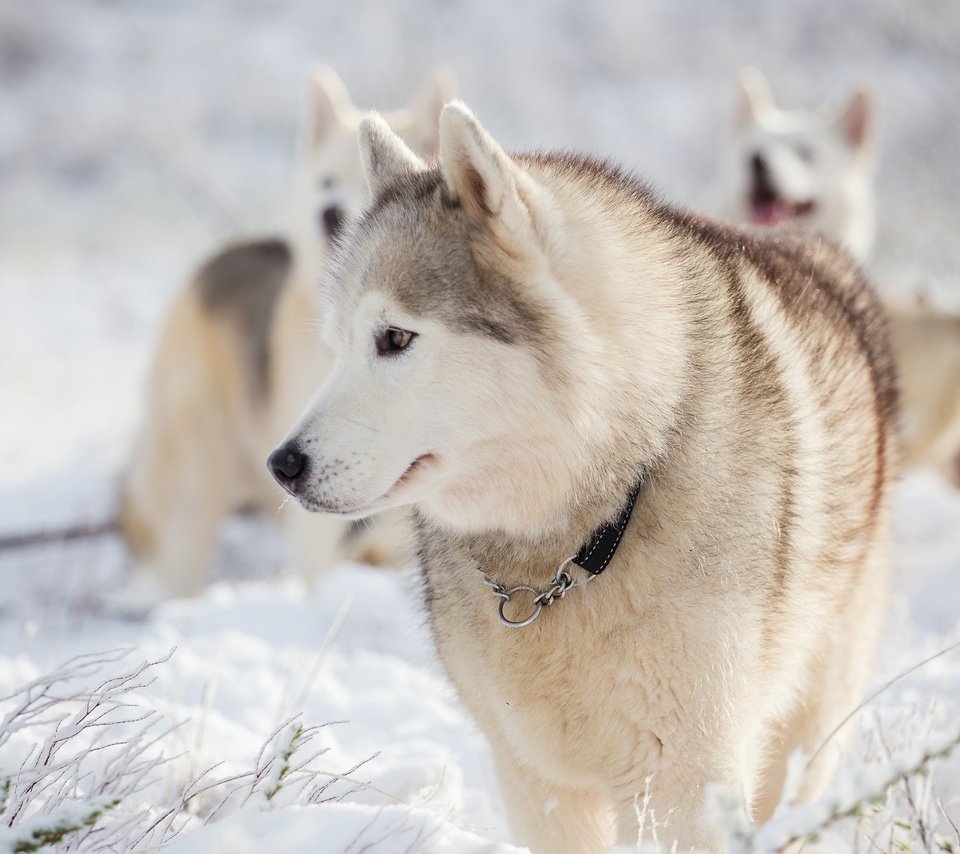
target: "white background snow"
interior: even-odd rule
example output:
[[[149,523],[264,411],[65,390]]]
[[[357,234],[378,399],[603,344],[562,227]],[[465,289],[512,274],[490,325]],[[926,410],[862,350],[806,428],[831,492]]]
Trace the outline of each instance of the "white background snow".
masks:
[[[882,152],[878,178],[879,236],[873,276],[887,290],[928,289],[943,305],[960,306],[960,9],[953,0],[809,0],[778,3],[680,0],[599,3],[420,0],[412,3],[249,0],[90,2],[0,0],[0,534],[105,518],[113,512],[114,484],[136,421],[145,366],[166,304],[194,266],[224,238],[284,229],[294,137],[308,66],[319,59],[338,69],[359,104],[388,107],[402,103],[435,64],[456,72],[463,96],[495,134],[511,147],[572,146],[609,154],[641,172],[670,197],[692,205],[708,206],[731,111],[735,73],[746,63],[765,69],[785,104],[813,105],[867,82],[877,94]],[[392,798],[364,789],[341,804],[239,812],[219,823],[189,828],[174,841],[176,851],[313,850],[483,850],[508,836],[486,748],[439,673],[411,580],[397,574],[344,565],[310,592],[283,573],[283,552],[269,524],[233,523],[225,535],[214,584],[199,600],[168,603],[147,621],[123,622],[97,615],[97,598],[125,569],[122,549],[111,538],[0,553],[0,697],[76,653],[135,646],[133,659],[175,653],[136,699],[173,722],[189,721],[171,737],[168,752],[185,752],[141,796],[146,803],[165,803],[206,766],[249,767],[261,744],[286,717],[301,710],[305,724],[346,721],[323,729],[324,769],[336,773],[378,753],[358,774]],[[902,483],[897,502],[895,595],[873,682],[877,684],[960,638],[960,496],[930,472]],[[845,773],[859,768],[879,727],[895,746],[955,728],[960,720],[960,652],[932,663],[883,694],[859,720]],[[955,758],[938,767],[935,785],[947,811],[960,818],[960,764]],[[31,740],[25,735],[0,753],[0,771],[10,772]],[[343,627],[320,655],[339,615]]]

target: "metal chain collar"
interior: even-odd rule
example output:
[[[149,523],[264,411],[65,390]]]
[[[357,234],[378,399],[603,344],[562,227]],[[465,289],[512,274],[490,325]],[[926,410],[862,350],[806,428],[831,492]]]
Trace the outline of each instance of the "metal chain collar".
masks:
[[[495,581],[483,572],[482,568],[477,565],[476,570],[481,576],[484,584],[491,588],[493,595],[500,599],[497,610],[500,622],[505,626],[511,628],[522,628],[531,624],[538,618],[544,608],[563,598],[572,587],[583,587],[596,576],[590,575],[582,582],[578,583],[574,581],[568,570],[576,555],[564,560],[559,566],[550,587],[541,591],[525,585],[520,585],[509,588]],[[525,618],[515,621],[505,617],[504,608],[514,595],[521,592],[532,594],[533,611]]]

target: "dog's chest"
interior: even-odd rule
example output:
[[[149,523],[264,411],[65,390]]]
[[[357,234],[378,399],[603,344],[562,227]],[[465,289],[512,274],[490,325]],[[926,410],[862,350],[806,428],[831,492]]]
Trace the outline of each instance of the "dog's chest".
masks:
[[[677,725],[676,697],[685,690],[677,683],[670,639],[665,639],[657,610],[625,606],[619,580],[602,577],[587,588],[575,588],[526,628],[505,628],[497,617],[498,600],[465,560],[455,569],[426,566],[432,596],[431,617],[441,657],[462,698],[497,748],[499,743],[546,778],[569,780],[572,776],[600,781],[638,767],[649,773],[656,771],[662,740]]]

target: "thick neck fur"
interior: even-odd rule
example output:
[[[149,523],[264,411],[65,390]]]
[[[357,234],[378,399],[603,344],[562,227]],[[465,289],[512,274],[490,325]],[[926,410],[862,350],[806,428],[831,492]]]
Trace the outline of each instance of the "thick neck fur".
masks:
[[[510,577],[510,581],[544,582],[562,559],[575,553],[598,525],[615,517],[638,478],[656,478],[677,442],[689,395],[693,392],[698,352],[706,323],[691,323],[689,317],[705,316],[719,304],[721,284],[716,285],[717,296],[712,300],[683,260],[683,231],[654,209],[649,196],[628,180],[598,164],[581,164],[558,158],[536,157],[522,160],[538,183],[547,189],[551,205],[545,216],[535,214],[550,278],[560,285],[547,343],[565,381],[556,394],[566,412],[543,417],[554,421],[547,430],[551,444],[548,469],[541,455],[518,453],[509,466],[510,476],[488,486],[480,500],[468,483],[462,503],[470,508],[467,517],[450,514],[449,493],[442,502],[421,504],[419,510],[425,525],[463,547],[485,566],[527,567],[528,578]],[[687,301],[699,307],[689,312]]]

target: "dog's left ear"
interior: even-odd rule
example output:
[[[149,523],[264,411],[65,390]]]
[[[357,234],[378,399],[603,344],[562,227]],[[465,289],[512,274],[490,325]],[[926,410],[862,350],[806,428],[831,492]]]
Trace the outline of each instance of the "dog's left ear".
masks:
[[[426,166],[393,131],[384,119],[376,113],[371,113],[360,121],[358,133],[361,159],[371,194],[374,198],[386,188],[403,177],[425,170]]]
[[[457,93],[456,80],[452,74],[444,69],[436,69],[423,81],[414,98],[410,110],[415,139],[413,143],[416,150],[426,157],[431,157],[439,152],[439,119],[444,106],[455,98]]]
[[[864,150],[869,146],[872,135],[872,120],[873,114],[872,99],[870,94],[865,88],[858,88],[841,111],[836,121],[836,125],[847,144],[856,151]]]
[[[530,181],[524,171],[512,160],[486,131],[463,103],[456,101],[445,106],[440,118],[440,160],[441,170],[448,192],[471,218],[500,235],[518,235],[530,226],[530,213],[521,192],[529,189]]]

